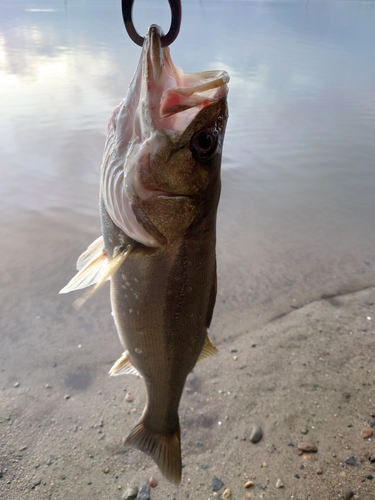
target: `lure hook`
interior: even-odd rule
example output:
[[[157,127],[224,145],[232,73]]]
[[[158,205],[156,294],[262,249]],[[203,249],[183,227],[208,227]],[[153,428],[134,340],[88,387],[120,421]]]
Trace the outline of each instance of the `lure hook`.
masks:
[[[168,47],[176,38],[180,30],[181,18],[181,0],[168,0],[171,11],[171,23],[170,28],[167,34],[161,37],[161,47]],[[143,46],[144,37],[141,37],[137,32],[134,26],[132,18],[132,9],[134,0],[122,0],[122,11],[124,23],[129,36],[133,42],[140,46]]]

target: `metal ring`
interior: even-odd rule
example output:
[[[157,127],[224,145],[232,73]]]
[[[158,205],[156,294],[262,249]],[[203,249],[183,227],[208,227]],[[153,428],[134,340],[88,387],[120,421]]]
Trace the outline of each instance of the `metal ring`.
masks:
[[[180,30],[181,18],[181,0],[168,0],[171,11],[171,23],[170,28],[167,34],[161,37],[161,47],[168,47],[176,38]],[[133,24],[132,17],[132,9],[134,0],[122,0],[122,11],[124,23],[129,36],[133,42],[142,47],[144,41],[144,37],[141,37],[137,32]]]

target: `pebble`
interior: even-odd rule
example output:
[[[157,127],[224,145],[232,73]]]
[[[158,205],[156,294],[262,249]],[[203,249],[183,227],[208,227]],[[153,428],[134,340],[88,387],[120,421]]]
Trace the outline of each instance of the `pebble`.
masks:
[[[346,464],[353,466],[357,465],[356,464],[356,460],[354,456],[349,457],[346,461]]]
[[[245,490],[246,489],[251,487],[254,486],[254,482],[252,481],[246,481],[244,485]]]
[[[150,500],[150,487],[147,485],[143,485],[140,489],[136,498],[136,500]]]
[[[370,438],[373,434],[373,430],[369,428],[364,428],[366,429],[362,429],[361,433],[361,437],[364,439],[366,439]]]
[[[318,448],[314,445],[308,442],[302,442],[298,444],[298,448],[300,452],[315,453],[318,451]]]
[[[366,479],[371,480],[373,480],[373,475],[371,474],[367,474],[366,477]]]
[[[158,480],[153,476],[151,476],[149,482],[149,484],[151,488],[155,488],[158,484]]]
[[[319,475],[323,474],[323,472],[322,468],[319,467],[316,472],[317,472],[318,476]]]
[[[125,397],[125,401],[130,402],[132,402],[134,398],[133,397],[132,395],[128,393]]]
[[[370,462],[374,463],[375,461],[375,455],[372,455],[370,458]]]
[[[308,427],[305,427],[301,429],[301,433],[305,435],[309,432],[309,431]]]
[[[276,484],[276,488],[282,488],[284,485],[281,479],[279,478],[278,477]]]
[[[19,450],[21,452],[26,450],[27,448],[27,446],[26,445],[22,446]]]
[[[345,489],[343,492],[343,496],[344,500],[350,500],[352,499],[354,495],[353,491],[349,489]]]
[[[215,492],[220,490],[224,485],[224,484],[220,479],[215,476],[214,475],[212,482],[212,491]]]
[[[67,400],[70,399],[70,395],[65,395],[65,399]]]
[[[3,472],[1,468],[0,471],[0,480],[3,476]]]
[[[121,498],[121,500],[135,500],[138,494],[138,488],[136,487],[129,487],[123,494]]]
[[[259,442],[262,438],[263,437],[263,433],[262,429],[259,425],[255,425],[253,428],[249,438],[251,442],[255,444]]]
[[[20,382],[16,382],[14,385],[15,388],[18,388],[20,384],[18,383]]]
[[[228,488],[226,488],[223,493],[222,495],[222,499],[225,500],[229,499],[231,496],[231,490]]]
[[[110,472],[110,468],[108,467],[104,469],[104,473],[107,474]]]

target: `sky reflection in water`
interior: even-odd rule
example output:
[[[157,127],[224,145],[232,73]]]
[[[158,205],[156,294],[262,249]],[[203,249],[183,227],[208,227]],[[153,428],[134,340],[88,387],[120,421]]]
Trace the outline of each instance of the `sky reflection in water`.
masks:
[[[368,2],[274,2],[183,0],[183,19],[180,35],[171,48],[173,60],[187,72],[225,68],[231,76],[229,100],[230,113],[223,159],[224,183],[219,222],[226,232],[221,237],[224,250],[236,238],[238,248],[250,246],[257,255],[266,246],[269,260],[274,259],[273,246],[282,254],[296,247],[307,248],[314,254],[324,254],[325,250],[339,253],[342,246],[347,253],[357,252],[358,240],[364,245],[363,258],[374,243],[375,127],[375,3]],[[97,220],[99,171],[107,124],[111,111],[124,96],[138,60],[140,49],[129,40],[123,25],[119,1],[47,1],[41,2],[0,0],[0,111],[0,206],[3,217],[23,209],[40,211],[52,217],[58,215],[68,220],[68,213],[87,215]],[[134,19],[139,32],[145,32],[150,22],[169,27],[168,1],[137,1],[134,5]],[[73,217],[75,225],[80,226],[79,217]]]

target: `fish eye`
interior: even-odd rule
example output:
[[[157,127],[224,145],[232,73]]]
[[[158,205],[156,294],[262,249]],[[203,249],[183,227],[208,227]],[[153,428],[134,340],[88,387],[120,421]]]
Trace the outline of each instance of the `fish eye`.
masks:
[[[198,159],[210,159],[217,150],[218,142],[218,135],[216,131],[212,129],[202,130],[194,134],[191,140],[190,148],[194,156]]]

